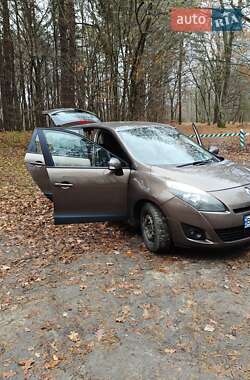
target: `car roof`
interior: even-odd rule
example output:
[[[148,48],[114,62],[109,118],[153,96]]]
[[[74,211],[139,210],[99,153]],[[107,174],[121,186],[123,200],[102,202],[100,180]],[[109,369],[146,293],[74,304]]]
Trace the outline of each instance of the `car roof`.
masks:
[[[140,128],[157,127],[161,127],[168,128],[171,130],[175,130],[176,128],[168,124],[158,123],[153,122],[135,121],[116,121],[114,122],[109,122],[91,123],[83,125],[82,124],[82,128],[96,128],[98,127],[107,129],[112,130],[120,131],[133,128]]]

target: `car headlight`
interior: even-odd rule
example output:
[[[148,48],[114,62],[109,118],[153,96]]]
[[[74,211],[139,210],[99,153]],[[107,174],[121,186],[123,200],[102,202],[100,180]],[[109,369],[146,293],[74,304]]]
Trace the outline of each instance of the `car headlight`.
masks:
[[[227,210],[224,204],[216,198],[206,192],[192,186],[177,182],[173,181],[166,181],[169,188],[170,192],[185,202],[189,204],[195,208],[200,211],[213,212],[224,212]]]

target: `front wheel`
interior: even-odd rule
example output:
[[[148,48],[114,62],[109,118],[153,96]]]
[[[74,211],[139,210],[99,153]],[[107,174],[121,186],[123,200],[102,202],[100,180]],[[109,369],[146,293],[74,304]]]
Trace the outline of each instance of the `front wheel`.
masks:
[[[149,250],[155,253],[160,254],[169,252],[171,248],[171,239],[169,229],[167,223],[166,217],[162,213],[157,207],[150,203],[146,203],[141,209],[140,222],[143,239],[146,246]]]

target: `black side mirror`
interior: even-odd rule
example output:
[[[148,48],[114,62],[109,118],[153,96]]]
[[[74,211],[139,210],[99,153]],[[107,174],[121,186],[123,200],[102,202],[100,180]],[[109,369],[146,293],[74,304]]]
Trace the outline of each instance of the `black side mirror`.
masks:
[[[109,160],[108,165],[108,167],[110,171],[115,173],[117,175],[121,175],[123,174],[122,165],[120,160],[114,157],[113,157]]]
[[[215,155],[218,155],[219,153],[219,148],[216,146],[210,146],[209,148],[209,152]]]

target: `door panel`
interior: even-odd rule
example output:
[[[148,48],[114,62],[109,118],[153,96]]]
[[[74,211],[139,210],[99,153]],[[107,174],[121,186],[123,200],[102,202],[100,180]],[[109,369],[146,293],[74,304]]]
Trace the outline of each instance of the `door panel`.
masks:
[[[81,136],[72,132],[53,129],[39,129],[38,133],[45,162],[52,189],[54,204],[54,218],[56,224],[77,223],[94,221],[121,220],[127,218],[127,192],[130,173],[130,169],[125,167],[122,172],[114,173],[108,169],[108,162],[113,155],[105,149]]]
[[[39,138],[37,129],[35,129],[32,136],[28,149],[28,151],[25,156],[25,162],[27,169],[31,175],[34,181],[45,195],[50,199],[52,199],[52,190],[51,185],[45,164],[44,155],[43,155]]]
[[[45,164],[43,154],[33,153],[26,153],[25,158],[25,162],[27,169],[31,175],[34,181],[45,195],[51,198],[52,193],[52,189],[50,181],[47,170]]]
[[[96,221],[117,220],[127,219],[127,187],[130,173],[130,169],[123,169],[123,176],[118,176],[111,172],[105,168],[57,168],[48,168],[48,172],[52,185],[54,201],[54,216],[56,224],[76,223]]]

